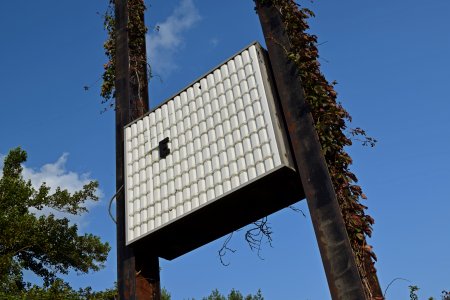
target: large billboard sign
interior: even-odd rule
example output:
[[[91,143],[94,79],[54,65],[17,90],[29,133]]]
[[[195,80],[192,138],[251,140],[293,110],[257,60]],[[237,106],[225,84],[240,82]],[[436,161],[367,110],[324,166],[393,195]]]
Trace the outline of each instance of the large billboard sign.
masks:
[[[266,60],[265,52],[260,45],[254,43],[143,117],[125,126],[125,188],[126,210],[126,244],[140,244],[144,247],[151,247],[159,256],[169,259],[176,257],[303,198],[303,193],[291,157],[289,147]]]

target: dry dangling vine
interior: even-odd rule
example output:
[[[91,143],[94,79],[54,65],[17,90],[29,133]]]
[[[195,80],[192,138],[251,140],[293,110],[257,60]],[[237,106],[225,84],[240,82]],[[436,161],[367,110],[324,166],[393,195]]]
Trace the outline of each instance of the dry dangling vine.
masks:
[[[352,159],[344,148],[352,145],[352,139],[361,141],[363,145],[374,146],[376,140],[366,135],[365,131],[359,128],[347,130],[347,124],[351,122],[351,117],[337,100],[337,94],[334,88],[335,82],[329,83],[321,72],[320,67],[316,36],[308,33],[309,26],[306,21],[315,15],[311,10],[302,7],[293,0],[259,0],[266,3],[270,2],[280,13],[289,39],[290,45],[287,55],[299,68],[306,101],[311,111],[322,148],[340,206],[359,271],[365,287],[366,294],[370,299],[374,298],[373,286],[378,285],[374,263],[376,257],[371,247],[367,242],[367,237],[371,236],[374,219],[364,212],[368,208],[361,203],[361,199],[366,199],[361,187],[357,183],[357,177],[350,170]]]

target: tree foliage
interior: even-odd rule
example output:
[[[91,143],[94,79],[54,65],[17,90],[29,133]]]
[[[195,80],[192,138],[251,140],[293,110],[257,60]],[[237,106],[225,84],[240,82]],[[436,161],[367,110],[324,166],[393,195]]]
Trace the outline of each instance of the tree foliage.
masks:
[[[230,293],[226,296],[223,295],[216,289],[212,291],[212,293],[207,297],[205,297],[201,300],[264,300],[264,299],[260,290],[259,289],[255,295],[250,294],[244,297],[241,292],[234,289],[232,289]]]
[[[102,268],[110,248],[109,244],[101,242],[100,238],[91,234],[80,235],[76,224],[71,224],[67,217],[57,217],[54,213],[44,214],[43,209],[52,210],[70,215],[79,215],[88,211],[84,204],[88,200],[98,200],[95,191],[98,186],[98,182],[91,182],[87,184],[79,191],[72,193],[60,188],[53,191],[44,183],[38,188],[33,187],[30,181],[23,178],[21,164],[27,160],[27,153],[19,147],[10,151],[4,161],[3,175],[0,179],[0,290],[7,295],[19,294],[28,288],[32,292],[39,293],[45,291],[70,289],[71,288],[58,278],[62,274],[67,274],[71,270],[81,273],[98,270]],[[23,273],[26,269],[44,280],[44,288],[40,288],[24,281]]]
[[[117,289],[113,288],[98,292],[92,291],[92,288],[88,287],[83,289],[75,290],[67,283],[59,279],[55,279],[50,285],[42,287],[36,285],[30,286],[27,289],[19,291],[13,294],[0,291],[0,299],[17,300],[31,299],[48,300],[117,300]]]

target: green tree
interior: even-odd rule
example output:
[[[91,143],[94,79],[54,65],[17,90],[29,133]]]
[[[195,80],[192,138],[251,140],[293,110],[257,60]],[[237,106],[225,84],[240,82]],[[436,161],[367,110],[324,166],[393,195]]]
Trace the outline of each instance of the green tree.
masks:
[[[0,299],[17,300],[88,300],[117,300],[117,288],[108,289],[98,292],[94,291],[89,287],[76,291],[67,283],[59,279],[55,279],[50,285],[41,287],[36,285],[30,286],[25,290],[20,291],[13,294],[8,294],[0,291]]]
[[[171,294],[163,287],[161,290],[161,300],[171,300]]]
[[[258,290],[257,294],[253,295],[250,294],[244,297],[241,292],[237,291],[234,289],[231,290],[227,297],[226,297],[220,293],[216,288],[208,297],[204,297],[203,300],[264,300],[263,296],[262,295],[261,290]]]
[[[58,217],[53,214],[33,213],[46,208],[50,208],[68,215],[79,215],[86,212],[85,201],[90,200],[99,200],[95,193],[98,183],[94,181],[85,185],[82,190],[72,193],[58,187],[53,193],[45,183],[36,189],[32,185],[30,180],[26,181],[22,175],[23,169],[21,165],[27,158],[26,152],[19,147],[10,151],[4,161],[3,175],[0,179],[0,292],[12,299],[14,295],[19,295],[27,290],[32,293],[55,291],[71,293],[72,289],[59,278],[60,274],[66,274],[71,270],[81,273],[86,273],[99,270],[104,266],[110,247],[107,243],[103,243],[100,238],[91,234],[80,235],[76,224],[71,224],[66,217]],[[44,287],[40,288],[24,281],[23,274],[24,270],[31,271],[44,280]],[[35,297],[27,297],[27,299],[36,299],[40,298],[37,293]]]

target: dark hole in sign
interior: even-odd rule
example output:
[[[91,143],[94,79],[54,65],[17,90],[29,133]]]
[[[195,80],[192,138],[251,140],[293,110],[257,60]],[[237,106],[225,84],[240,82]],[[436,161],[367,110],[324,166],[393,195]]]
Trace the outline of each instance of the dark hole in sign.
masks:
[[[159,142],[159,146],[158,147],[159,151],[159,155],[160,159],[164,159],[165,158],[170,154],[170,150],[168,146],[169,141],[169,137],[166,137],[166,138]]]

